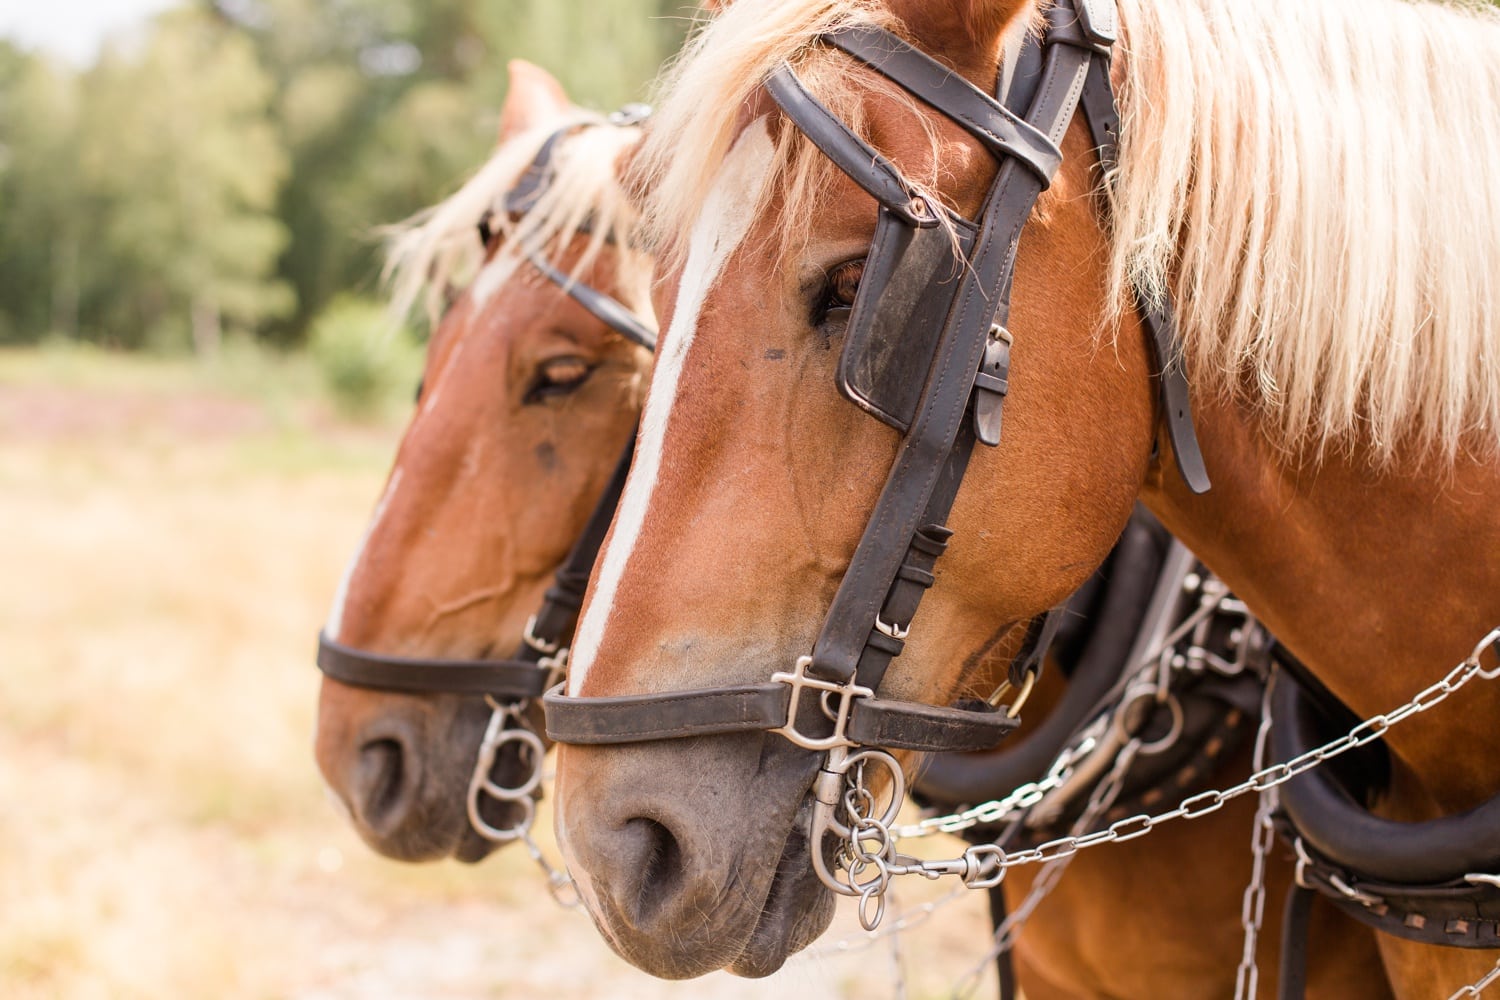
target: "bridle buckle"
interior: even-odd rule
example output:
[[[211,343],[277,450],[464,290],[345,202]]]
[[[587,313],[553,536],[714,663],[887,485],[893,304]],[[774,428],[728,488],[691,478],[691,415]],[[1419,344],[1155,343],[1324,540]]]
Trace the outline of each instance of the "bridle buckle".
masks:
[[[546,657],[551,657],[558,653],[560,648],[560,643],[539,638],[536,634],[537,616],[531,614],[526,623],[522,638],[524,643],[530,648]]]
[[[846,682],[829,681],[809,676],[806,671],[812,662],[812,656],[805,655],[797,658],[793,672],[777,672],[772,675],[771,681],[787,684],[791,689],[785,725],[772,731],[780,734],[799,747],[816,751],[822,751],[857,745],[845,735],[855,698],[874,697],[875,692],[850,680]],[[797,729],[796,721],[802,695],[807,689],[821,693],[823,710],[835,724],[832,734],[824,737],[809,736]],[[830,695],[834,704],[830,708]]]

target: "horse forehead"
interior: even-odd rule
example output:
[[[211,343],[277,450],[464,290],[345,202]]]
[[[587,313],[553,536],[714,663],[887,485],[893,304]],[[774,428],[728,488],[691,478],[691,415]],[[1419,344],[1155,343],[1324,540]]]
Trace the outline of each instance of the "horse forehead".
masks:
[[[670,324],[662,340],[642,419],[634,464],[596,574],[590,598],[579,625],[569,677],[569,694],[579,695],[599,653],[628,569],[648,518],[662,465],[664,447],[683,379],[686,360],[693,347],[703,306],[725,265],[751,228],[763,185],[770,172],[774,148],[763,118],[742,131],[722,163],[713,187],[688,237],[688,248],[678,281]]]

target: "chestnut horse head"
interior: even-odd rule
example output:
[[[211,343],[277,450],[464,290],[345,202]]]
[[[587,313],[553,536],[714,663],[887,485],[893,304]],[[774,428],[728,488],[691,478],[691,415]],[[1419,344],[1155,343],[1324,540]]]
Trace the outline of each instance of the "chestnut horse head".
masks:
[[[596,304],[600,294],[647,318],[650,260],[635,247],[636,212],[618,179],[622,159],[641,136],[637,123],[613,123],[572,106],[555,80],[536,67],[514,62],[498,147],[489,162],[455,195],[399,232],[391,259],[398,312],[425,295],[435,324],[417,404],[371,524],[345,575],[327,624],[320,665],[333,645],[355,658],[372,655],[384,669],[392,656],[420,661],[406,673],[422,688],[428,661],[487,661],[511,655],[606,488],[637,421],[651,358],[649,350],[621,333]],[[491,708],[480,693],[387,690],[327,678],[320,694],[316,755],[320,769],[365,841],[388,856],[409,861],[449,856],[478,861],[495,845],[475,827],[506,831],[529,817],[531,802],[476,796],[469,783]],[[503,788],[525,784],[518,772],[541,763],[538,743],[511,741],[487,777]],[[588,309],[572,296],[582,290],[597,293]]]
[[[1472,123],[1492,97],[1500,36],[1490,15],[1382,0],[1366,5],[1121,0],[1104,2],[771,0],[730,6],[677,67],[643,159],[654,171],[651,222],[662,253],[656,302],[667,325],[633,469],[580,624],[567,690],[581,710],[592,700],[755,685],[817,653],[852,574],[919,436],[912,415],[896,420],[848,377],[851,344],[882,385],[974,399],[974,417],[1004,395],[1003,436],[976,449],[946,523],[955,533],[916,623],[878,697],[937,705],[986,694],[970,667],[1017,624],[1058,603],[1102,560],[1140,495],[1362,716],[1400,703],[1462,655],[1500,616],[1500,564],[1470,558],[1500,544],[1500,515],[1484,499],[1500,487],[1500,328],[1487,318],[1500,304],[1497,186],[1474,177],[1473,164],[1500,154],[1500,138]],[[557,759],[562,842],[595,920],[625,957],[662,976],[769,972],[826,926],[832,899],[815,878],[809,824],[820,755],[774,733],[752,730],[637,742],[572,739]],[[1038,75],[1008,59],[1027,27],[1061,45],[1106,52],[1118,26],[1112,73],[1122,113],[1102,143],[1079,115],[1050,122],[1060,162],[1034,207],[997,236],[953,220],[981,218],[1007,170],[1037,168],[1044,145],[1023,130],[955,115],[952,90],[932,101],[896,83],[909,59],[852,58],[833,40],[877,28],[943,60],[948,73],[988,93],[998,77],[1022,89]],[[865,290],[895,288],[892,248],[935,247],[933,228],[959,247],[1017,244],[1012,282],[976,290],[964,265],[931,272],[911,287],[959,286],[948,316],[989,307],[1001,321],[956,390],[934,347],[907,357],[901,338],[871,336]],[[1399,809],[1414,815],[1500,788],[1494,765],[1445,766],[1444,741],[1414,723],[1391,746],[1423,779],[1396,793]],[[1168,391],[1175,370],[1191,379],[1213,494],[1197,497],[1196,450]],[[1491,694],[1471,719],[1448,718],[1475,745],[1496,746],[1484,727],[1500,705]],[[1033,108],[1076,98],[1082,75],[1038,89]],[[1158,379],[1155,333],[1183,364]],[[1453,149],[1470,155],[1419,156],[1412,134]],[[1461,81],[1472,116],[1431,114],[1454,100]],[[1390,567],[1421,578],[1422,608]],[[1168,298],[1177,309],[1177,328],[1150,319]],[[1099,153],[1118,136],[1118,160],[1102,171]],[[891,627],[871,614],[857,629]]]
[[[841,349],[881,213],[874,197],[833,165],[769,100],[760,82],[788,59],[808,89],[946,213],[974,219],[996,172],[996,159],[960,127],[819,39],[832,30],[860,23],[895,32],[989,90],[1007,40],[1031,15],[1030,4],[976,4],[972,16],[936,4],[781,3],[731,6],[680,66],[646,160],[654,165],[655,223],[666,262],[657,301],[669,325],[647,403],[636,461],[582,619],[568,689],[573,696],[641,695],[755,682],[791,667],[813,647],[902,444],[902,434],[842,397],[839,386]],[[1016,336],[1000,447],[977,452],[949,523],[955,534],[915,628],[881,688],[881,697],[938,705],[989,694],[972,668],[1022,622],[1059,603],[1103,560],[1127,519],[1152,458],[1156,419],[1146,344],[1130,320],[1111,347],[1095,337],[1109,306],[1097,160],[1081,122],[1062,139],[1063,165],[1025,229],[1011,314]],[[726,965],[747,975],[771,972],[825,927],[833,900],[813,875],[807,796],[820,759],[779,736],[757,733],[607,747],[566,746],[559,760],[559,813],[567,852],[597,921],[624,955],[658,975],[693,975]],[[697,148],[672,158],[665,145],[690,135]],[[688,107],[693,92],[717,96]],[[957,267],[933,280],[958,281]]]

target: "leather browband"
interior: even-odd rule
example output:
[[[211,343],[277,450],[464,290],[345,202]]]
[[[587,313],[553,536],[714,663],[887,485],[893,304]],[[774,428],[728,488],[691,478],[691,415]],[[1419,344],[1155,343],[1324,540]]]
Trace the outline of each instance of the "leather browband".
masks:
[[[655,352],[657,332],[637,318],[633,312],[616,299],[563,273],[535,251],[528,251],[525,255],[528,263],[597,318],[632,342],[651,351]]]
[[[821,151],[845,174],[885,207],[914,228],[936,227],[940,222],[935,210],[928,210],[919,215],[912,210],[916,193],[890,161],[849,129],[811,94],[789,66],[783,64],[772,71],[765,82],[765,87],[779,106],[783,108],[818,145]]]
[[[852,26],[823,36],[826,42],[867,65],[965,128],[997,157],[1012,157],[1034,172],[1045,189],[1062,163],[1062,151],[1048,136],[1008,108],[920,50],[903,43],[885,31],[865,26]]]

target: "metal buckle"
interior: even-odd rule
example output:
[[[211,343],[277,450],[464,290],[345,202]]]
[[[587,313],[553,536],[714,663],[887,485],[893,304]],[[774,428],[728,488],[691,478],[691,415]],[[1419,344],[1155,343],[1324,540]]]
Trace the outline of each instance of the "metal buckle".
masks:
[[[536,636],[535,629],[537,622],[537,615],[531,615],[527,621],[523,633],[523,642],[529,647],[544,656],[551,657],[560,650],[560,643],[543,640]]]
[[[848,683],[831,682],[808,676],[805,671],[812,664],[812,657],[805,655],[797,658],[793,672],[775,672],[770,679],[774,682],[784,683],[791,687],[792,693],[788,704],[786,725],[772,731],[782,735],[799,747],[817,751],[857,745],[845,735],[853,703],[856,698],[874,696],[874,690],[856,684],[852,679]],[[795,727],[802,692],[808,689],[837,697],[837,708],[830,714],[835,727],[833,733],[826,737],[813,737],[802,733]],[[823,706],[827,709],[828,701],[824,697]]]
[[[910,633],[910,622],[905,628],[894,624],[886,623],[877,613],[875,624],[876,630],[882,634],[895,640],[904,640]]]
[[[538,668],[547,671],[547,678],[544,684],[544,690],[550,690],[566,680],[570,656],[570,647],[564,646],[549,655],[544,655],[537,663]]]

